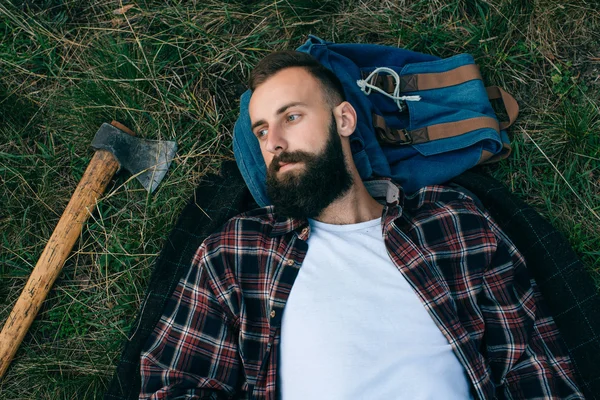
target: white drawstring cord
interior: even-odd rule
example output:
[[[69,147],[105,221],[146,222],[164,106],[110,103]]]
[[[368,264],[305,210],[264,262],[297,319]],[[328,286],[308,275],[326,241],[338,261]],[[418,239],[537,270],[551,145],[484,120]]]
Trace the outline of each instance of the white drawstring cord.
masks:
[[[400,96],[400,85],[401,79],[397,72],[387,67],[379,67],[373,71],[363,80],[357,80],[356,83],[360,87],[362,92],[369,96],[371,90],[375,90],[384,95],[394,100],[398,107],[399,111],[403,111],[405,107],[401,102],[404,101],[420,101],[421,97],[417,95],[405,96]],[[386,72],[394,77],[395,85],[394,91],[391,95],[373,84],[372,81],[379,72]]]

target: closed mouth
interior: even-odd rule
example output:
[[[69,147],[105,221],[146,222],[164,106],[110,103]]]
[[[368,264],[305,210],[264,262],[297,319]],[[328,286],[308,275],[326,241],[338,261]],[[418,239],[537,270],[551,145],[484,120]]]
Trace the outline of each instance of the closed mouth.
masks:
[[[287,162],[289,163],[284,162],[280,162],[279,165],[279,171],[281,171],[283,169],[287,169],[291,167],[296,164],[298,163],[296,162]]]

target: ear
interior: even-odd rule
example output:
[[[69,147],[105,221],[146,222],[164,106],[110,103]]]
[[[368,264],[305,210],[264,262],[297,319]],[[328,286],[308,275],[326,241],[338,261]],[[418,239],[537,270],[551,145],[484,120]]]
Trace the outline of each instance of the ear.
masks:
[[[333,113],[336,120],[337,128],[339,134],[343,137],[349,137],[354,131],[356,127],[357,121],[357,115],[355,110],[353,106],[348,102],[344,101],[334,108]]]

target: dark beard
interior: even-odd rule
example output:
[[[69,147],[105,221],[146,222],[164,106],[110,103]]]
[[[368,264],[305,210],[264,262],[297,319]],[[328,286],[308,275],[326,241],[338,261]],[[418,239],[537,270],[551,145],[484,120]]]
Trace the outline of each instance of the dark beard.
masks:
[[[329,137],[325,148],[322,153],[316,155],[301,151],[290,153],[282,153],[278,156],[274,157],[268,169],[266,182],[267,193],[275,207],[275,211],[282,216],[296,218],[315,218],[327,207],[333,202],[344,195],[351,187],[353,183],[352,175],[348,172],[343,153],[341,140],[337,131],[335,120],[332,114],[329,129]],[[280,162],[304,162],[304,171],[297,173],[293,168],[279,180],[277,176]]]

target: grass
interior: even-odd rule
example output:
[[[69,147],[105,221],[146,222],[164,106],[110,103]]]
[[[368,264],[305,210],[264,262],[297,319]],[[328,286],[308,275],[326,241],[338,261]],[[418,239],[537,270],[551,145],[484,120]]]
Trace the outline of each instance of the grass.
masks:
[[[0,386],[1,399],[84,399],[101,397],[112,374],[128,332],[141,303],[154,260],[184,203],[204,174],[216,171],[222,160],[232,158],[232,131],[248,72],[258,60],[272,50],[294,48],[304,42],[309,32],[334,42],[355,42],[393,45],[445,57],[464,52],[473,54],[487,83],[501,85],[516,97],[521,107],[520,117],[511,132],[514,153],[507,161],[485,168],[551,221],[567,237],[600,287],[600,52],[600,12],[596,2],[581,0],[542,0],[526,2],[512,0],[404,1],[235,1],[141,1],[137,2],[66,0],[24,1],[10,0],[0,5],[0,320],[5,320],[91,157],[89,143],[101,123],[117,119],[147,138],[177,140],[180,149],[169,174],[151,197],[135,181],[124,175],[117,177],[99,204]]]

